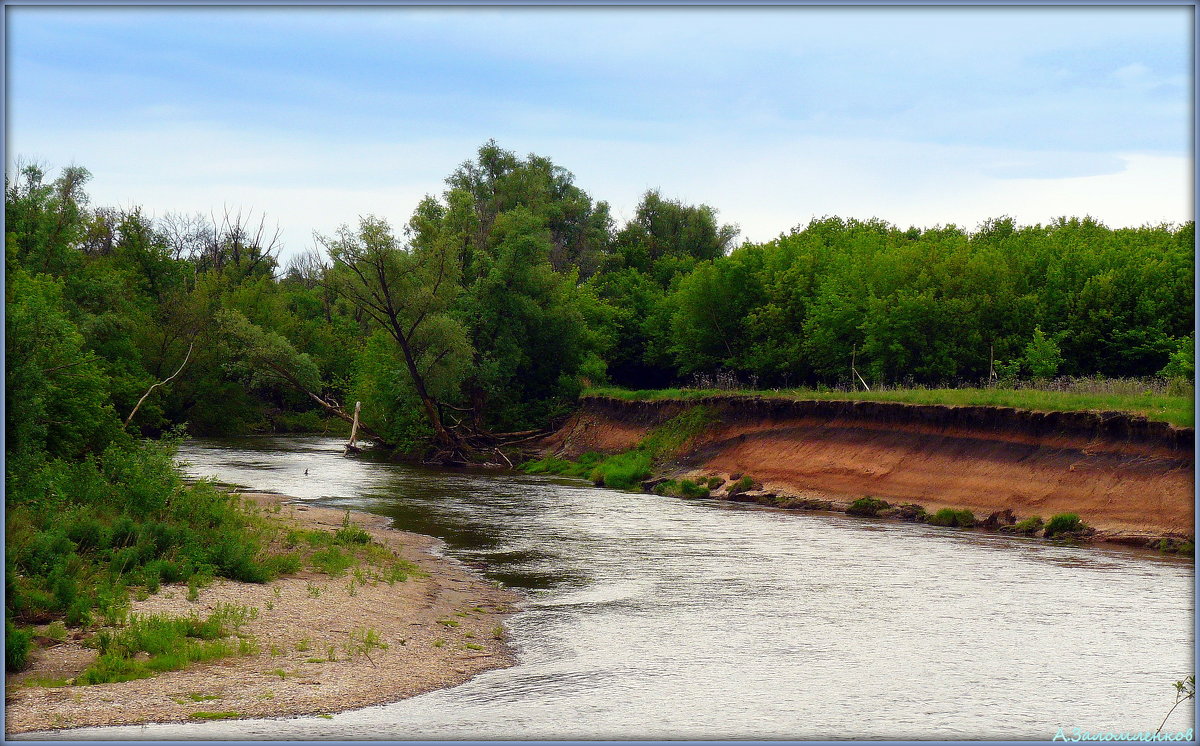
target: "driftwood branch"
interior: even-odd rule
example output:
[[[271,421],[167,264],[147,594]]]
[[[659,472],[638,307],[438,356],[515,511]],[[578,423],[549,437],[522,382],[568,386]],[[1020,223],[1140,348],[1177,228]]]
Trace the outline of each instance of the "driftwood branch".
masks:
[[[168,383],[180,374],[189,360],[193,350],[195,342],[195,336],[190,343],[184,359],[176,371],[170,376],[162,381],[151,385],[139,400],[124,422],[124,427],[128,426],[142,404],[154,389]]]

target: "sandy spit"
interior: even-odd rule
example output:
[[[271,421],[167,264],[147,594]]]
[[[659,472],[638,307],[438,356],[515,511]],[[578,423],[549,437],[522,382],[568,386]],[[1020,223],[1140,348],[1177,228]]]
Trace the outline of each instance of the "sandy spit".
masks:
[[[260,645],[258,655],[230,658],[136,681],[87,686],[37,686],[35,680],[70,678],[84,670],[97,652],[74,641],[34,652],[29,670],[6,677],[6,734],[53,729],[200,720],[196,713],[221,713],[244,718],[324,714],[386,703],[458,684],[482,672],[515,664],[515,657],[503,639],[502,622],[521,598],[514,592],[497,588],[450,560],[432,554],[437,539],[390,528],[385,517],[355,512],[351,518],[374,538],[428,574],[392,584],[351,584],[351,575],[336,578],[307,571],[265,585],[218,580],[200,590],[198,601],[187,601],[187,586],[164,584],[160,593],[132,603],[133,614],[207,615],[222,602],[258,608],[258,616],[244,628]],[[264,493],[241,493],[299,528],[329,530],[340,527],[345,511],[290,502],[287,496]],[[369,657],[355,650],[351,635],[373,628],[388,648],[370,650]]]

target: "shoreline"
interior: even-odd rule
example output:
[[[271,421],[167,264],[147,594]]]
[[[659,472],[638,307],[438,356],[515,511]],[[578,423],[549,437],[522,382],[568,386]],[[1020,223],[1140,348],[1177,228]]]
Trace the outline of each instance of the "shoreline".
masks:
[[[485,671],[508,667],[517,663],[501,625],[521,599],[518,593],[495,586],[452,560],[432,553],[439,544],[436,538],[392,528],[390,518],[353,510],[350,518],[375,540],[420,568],[405,581],[356,584],[349,576],[336,577],[307,570],[261,585],[217,579],[199,590],[197,600],[189,601],[185,584],[164,584],[159,593],[131,603],[131,614],[207,615],[219,604],[230,603],[259,609],[256,617],[243,628],[259,645],[257,654],[198,664],[145,679],[85,686],[40,686],[32,681],[69,678],[84,670],[97,652],[70,638],[60,645],[37,649],[27,670],[6,677],[5,734],[84,727],[330,714],[399,700],[462,683]],[[302,530],[334,530],[341,526],[347,511],[295,502],[284,494],[239,490],[234,493],[260,507],[266,516]],[[351,644],[351,634],[375,629],[387,649],[374,648],[364,655]]]
[[[795,510],[830,510],[843,513],[859,497],[879,498],[898,508],[972,510],[978,523],[991,519],[999,530],[1025,518],[1075,512],[1095,532],[1084,538],[1142,548],[1185,548],[1194,541],[1194,430],[1116,412],[1040,412],[1001,407],[934,405],[838,400],[800,400],[721,396],[681,399],[629,400],[589,395],[558,431],[539,442],[540,454],[575,460],[588,451],[608,455],[629,451],[675,417],[704,406],[710,420],[642,484],[645,491],[666,479],[715,479],[723,486],[711,497]],[[750,477],[754,485],[733,495],[725,491],[734,475]]]

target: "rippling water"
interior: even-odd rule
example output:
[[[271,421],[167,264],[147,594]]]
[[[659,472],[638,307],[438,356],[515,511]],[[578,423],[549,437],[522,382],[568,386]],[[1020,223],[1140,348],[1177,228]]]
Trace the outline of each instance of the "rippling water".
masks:
[[[723,739],[932,738],[1050,739],[1057,729],[1154,731],[1174,701],[1172,682],[1193,671],[1193,564],[1144,552],[1061,547],[1030,541],[929,527],[618,492],[576,482],[489,473],[435,471],[342,456],[339,440],[293,437],[189,442],[181,454],[192,473],[328,504],[390,515],[401,528],[441,537],[449,555],[529,594],[527,603],[507,624],[520,654],[517,667],[483,674],[462,686],[327,718],[303,718],[73,730],[56,735],[74,739],[354,739],[719,738]],[[1194,713],[1181,706],[1166,730],[1191,728]]]

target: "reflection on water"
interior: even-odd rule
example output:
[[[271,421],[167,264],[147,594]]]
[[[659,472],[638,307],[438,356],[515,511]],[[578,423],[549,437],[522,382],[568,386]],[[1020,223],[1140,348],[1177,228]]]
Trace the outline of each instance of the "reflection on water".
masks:
[[[399,527],[441,537],[450,555],[528,593],[529,601],[507,624],[520,652],[520,665],[479,676],[465,685],[325,719],[305,718],[80,730],[61,733],[64,738],[230,739],[819,738],[1051,738],[1058,727],[1095,730],[1154,730],[1175,699],[1171,682],[1192,671],[1193,565],[1148,553],[1064,547],[968,532],[602,490],[578,482],[488,473],[434,471],[343,456],[334,439],[290,437],[191,442],[182,451],[192,473],[391,517]],[[1192,712],[1180,707],[1167,725],[1177,730],[1192,726]]]

